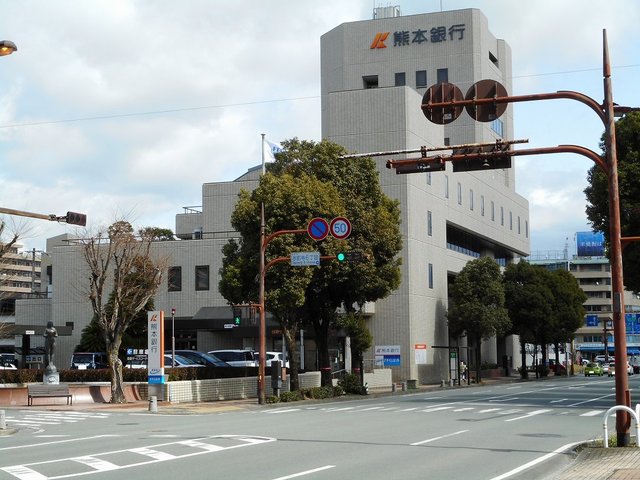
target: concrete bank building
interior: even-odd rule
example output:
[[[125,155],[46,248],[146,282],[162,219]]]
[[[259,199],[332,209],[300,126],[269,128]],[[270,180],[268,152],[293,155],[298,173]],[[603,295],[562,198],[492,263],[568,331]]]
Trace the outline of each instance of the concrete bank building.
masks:
[[[511,107],[498,119],[488,123],[475,122],[465,112],[454,122],[444,126],[429,123],[421,111],[422,98],[428,86],[440,82],[455,83],[464,93],[479,79],[499,80],[511,93],[511,50],[504,40],[496,39],[489,30],[487,18],[477,8],[401,17],[398,7],[375,9],[374,19],[341,24],[321,37],[322,136],[355,153],[427,148],[513,139],[513,121]],[[450,164],[445,171],[399,175],[385,167],[387,159],[396,157],[376,157],[384,192],[401,202],[403,247],[402,285],[387,298],[365,307],[375,346],[365,353],[366,367],[381,366],[392,369],[394,381],[413,379],[421,383],[439,382],[450,375],[449,345],[465,344],[466,340],[449,338],[446,315],[450,282],[469,260],[489,255],[503,266],[529,254],[529,203],[515,192],[515,168],[454,173]],[[251,189],[256,187],[262,169],[258,166],[233,181],[202,184],[202,206],[185,208],[176,218],[176,241],[157,242],[154,250],[170,259],[170,267],[155,298],[155,308],[165,310],[170,328],[170,309],[175,308],[176,348],[190,348],[205,351],[224,348],[257,348],[257,326],[248,321],[239,328],[230,328],[232,310],[217,290],[218,271],[222,263],[222,247],[232,235],[230,219],[240,188]],[[16,303],[16,323],[45,325],[48,320],[72,327],[72,335],[58,338],[60,357],[69,359],[83,329],[91,319],[91,310],[78,280],[85,270],[79,248],[63,236],[49,239],[43,261],[43,288],[50,292],[46,299],[25,299]],[[487,341],[483,347],[483,360],[500,364],[505,355],[518,362],[518,339],[509,337]],[[312,332],[305,332],[305,368],[317,368]],[[282,341],[276,324],[268,325],[267,350],[280,350]],[[345,352],[335,347],[336,369]],[[171,342],[171,333],[165,329],[165,339]]]

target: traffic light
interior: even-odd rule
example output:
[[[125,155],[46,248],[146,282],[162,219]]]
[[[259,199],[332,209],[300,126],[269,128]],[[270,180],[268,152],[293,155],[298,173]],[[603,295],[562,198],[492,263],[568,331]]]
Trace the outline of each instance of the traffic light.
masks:
[[[239,307],[233,307],[233,318],[235,326],[240,326],[241,322],[242,314],[242,309]]]
[[[340,262],[350,262],[352,263],[357,262],[361,262],[363,259],[363,253],[358,251],[354,251],[350,252],[338,252],[336,255],[336,259]]]
[[[82,226],[86,226],[86,215],[80,213],[68,211],[65,218],[66,218],[66,223],[69,224]]]

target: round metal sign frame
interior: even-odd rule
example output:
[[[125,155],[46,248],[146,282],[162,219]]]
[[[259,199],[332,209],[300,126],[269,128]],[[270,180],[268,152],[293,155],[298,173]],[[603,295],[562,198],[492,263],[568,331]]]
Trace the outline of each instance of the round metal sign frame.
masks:
[[[465,100],[491,99],[498,97],[504,97],[508,96],[506,89],[502,84],[494,80],[485,79],[477,82],[471,86],[466,95]],[[466,108],[468,114],[477,121],[484,122],[491,122],[497,119],[506,111],[508,103],[494,103],[496,102],[477,105],[467,105]]]
[[[343,217],[336,217],[331,221],[330,228],[331,234],[334,238],[339,239],[345,239],[350,236],[351,230],[351,223],[347,218]]]
[[[463,107],[454,105],[437,107],[429,107],[428,105],[432,103],[442,103],[456,101],[462,101],[464,97],[460,89],[454,84],[444,82],[433,85],[427,89],[422,99],[422,111],[426,118],[433,123],[442,125],[451,123],[459,117],[463,110]]]
[[[329,226],[328,222],[324,218],[316,217],[309,221],[307,228],[307,232],[310,237],[315,240],[318,241],[325,239],[329,233]]]

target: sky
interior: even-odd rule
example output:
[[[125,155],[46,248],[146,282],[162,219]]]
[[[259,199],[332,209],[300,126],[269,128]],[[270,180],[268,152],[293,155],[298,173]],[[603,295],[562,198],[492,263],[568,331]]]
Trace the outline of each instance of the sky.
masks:
[[[291,137],[320,141],[320,35],[343,23],[371,19],[374,6],[399,5],[404,15],[477,7],[484,13],[494,36],[506,40],[512,51],[514,95],[575,90],[602,102],[602,31],[607,28],[615,103],[640,107],[637,79],[640,75],[640,3],[635,0],[476,0],[400,0],[380,4],[367,0],[285,0],[185,1],[151,0],[0,0],[0,39],[13,40],[19,51],[0,60],[0,207],[45,214],[63,215],[68,211],[87,213],[87,232],[126,218],[137,228],[151,225],[175,230],[175,216],[186,207],[202,205],[202,183],[234,180],[261,161],[261,134],[274,143]],[[517,192],[529,200],[532,255],[553,251],[575,253],[574,233],[591,230],[586,218],[584,190],[591,161],[578,155],[563,154],[514,158]],[[604,125],[589,108],[573,100],[557,100],[514,104],[515,139],[530,139],[526,149],[576,143],[598,152]],[[25,249],[45,250],[47,238],[64,233],[78,233],[77,227],[41,220],[4,216],[11,228],[21,231]]]

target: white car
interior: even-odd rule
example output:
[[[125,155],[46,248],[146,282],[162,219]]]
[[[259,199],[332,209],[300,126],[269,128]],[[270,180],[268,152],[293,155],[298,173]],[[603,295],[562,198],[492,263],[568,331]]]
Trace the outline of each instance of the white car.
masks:
[[[615,374],[615,363],[613,362],[609,364],[608,376],[614,376]],[[633,375],[634,373],[633,367],[627,362],[626,366],[626,370],[628,375]]]
[[[8,360],[0,357],[0,370],[17,370],[17,367],[12,363]]]
[[[275,360],[281,361],[280,362],[281,366],[283,364],[282,357],[282,352],[273,352],[267,351],[266,354],[266,364],[267,366],[271,366],[271,362]],[[284,365],[285,368],[289,368],[289,363],[288,358],[286,362]]]

